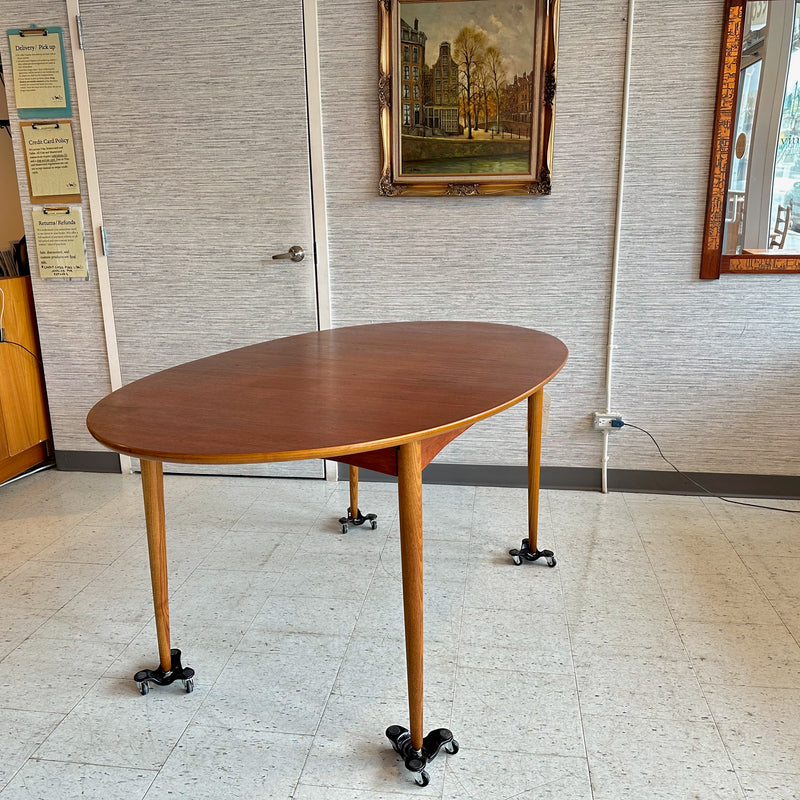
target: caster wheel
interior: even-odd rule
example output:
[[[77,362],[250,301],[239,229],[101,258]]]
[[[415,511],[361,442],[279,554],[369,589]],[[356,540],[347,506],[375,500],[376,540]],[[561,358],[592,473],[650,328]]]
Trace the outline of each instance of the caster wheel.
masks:
[[[522,560],[518,555],[514,555],[513,557],[513,561],[516,566],[520,566],[522,564]]]
[[[143,695],[147,695],[149,692],[149,683],[145,681],[137,684],[140,692]]]
[[[555,567],[557,563],[555,557],[551,557],[547,559],[547,563],[550,568]]]
[[[371,526],[372,530],[375,530],[377,527],[377,522],[376,520],[372,520],[371,522]]]
[[[184,679],[183,684],[184,688],[187,694],[193,692],[194,688],[194,682],[193,678],[189,678],[185,680]]]
[[[342,524],[342,534],[346,534],[348,531],[348,527],[345,523],[343,526]]]
[[[449,754],[456,755],[459,751],[459,745],[457,741],[453,739],[453,740],[444,747],[445,751]]]
[[[424,769],[418,773],[415,773],[414,779],[417,785],[424,787],[428,785],[430,781],[429,775]]]

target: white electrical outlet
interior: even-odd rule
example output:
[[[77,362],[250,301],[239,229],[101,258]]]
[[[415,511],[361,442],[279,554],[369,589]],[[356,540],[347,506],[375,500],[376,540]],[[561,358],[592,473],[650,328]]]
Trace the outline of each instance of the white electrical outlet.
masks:
[[[612,421],[618,420],[622,420],[622,415],[617,413],[609,413],[595,412],[593,416],[592,426],[594,430],[600,431],[611,430],[616,430],[612,425]]]

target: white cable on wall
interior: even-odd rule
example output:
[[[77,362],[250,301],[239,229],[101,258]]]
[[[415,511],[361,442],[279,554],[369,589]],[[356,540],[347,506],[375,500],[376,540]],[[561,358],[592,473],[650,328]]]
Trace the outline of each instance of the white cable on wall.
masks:
[[[615,331],[620,247],[624,190],[627,141],[629,95],[633,43],[634,15],[634,0],[628,0],[627,27],[621,122],[618,181],[610,292],[605,384],[606,388],[606,413],[612,413],[612,392],[613,358]],[[602,474],[602,493],[608,493],[607,473],[609,456],[609,430],[603,430],[603,450],[601,470]]]
[[[92,234],[94,245],[103,324],[104,329],[111,389],[116,390],[122,386],[121,371],[107,259],[101,234],[103,221],[99,182],[95,152],[88,84],[84,55],[80,45],[80,33],[78,29],[78,20],[80,16],[79,0],[66,0],[70,31],[71,49],[75,76],[76,94],[86,175]],[[122,473],[131,473],[131,458],[120,454]]]
[[[319,330],[332,328],[332,317],[328,241],[327,209],[324,176],[324,158],[322,112],[321,75],[317,0],[305,0],[303,4],[305,58],[311,182],[312,211],[316,253],[315,263]],[[324,465],[326,481],[336,481],[338,474],[337,463],[326,459]]]

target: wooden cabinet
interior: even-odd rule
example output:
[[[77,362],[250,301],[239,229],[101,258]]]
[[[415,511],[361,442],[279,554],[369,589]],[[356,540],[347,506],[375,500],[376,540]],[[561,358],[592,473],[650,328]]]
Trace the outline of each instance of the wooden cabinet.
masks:
[[[0,343],[0,482],[7,480],[46,460],[51,453],[51,431],[42,370],[38,360],[40,353],[31,286],[29,277],[0,278],[0,284],[4,297],[3,326],[6,342]],[[30,353],[10,342],[25,346]]]

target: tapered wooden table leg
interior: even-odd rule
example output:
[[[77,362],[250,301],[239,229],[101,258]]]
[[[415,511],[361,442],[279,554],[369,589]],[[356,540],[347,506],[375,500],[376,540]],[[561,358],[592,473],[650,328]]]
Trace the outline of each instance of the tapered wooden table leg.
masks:
[[[360,526],[368,522],[373,530],[377,527],[377,514],[369,514],[363,515],[360,511],[358,504],[359,474],[359,470],[357,466],[349,465],[349,488],[350,504],[348,510],[347,516],[339,519],[343,533],[347,533],[351,526]]]
[[[151,683],[158,685],[169,685],[176,680],[182,680],[187,693],[194,689],[194,672],[192,668],[182,666],[180,649],[171,649],[170,636],[168,583],[163,475],[162,462],[141,459],[141,471],[152,588],[159,655],[159,666],[156,670],[146,669],[138,672],[133,676],[142,694],[147,694]]]
[[[543,413],[543,390],[540,389],[528,398],[528,444],[528,537],[530,549],[536,551],[538,542],[539,497],[541,458],[541,437]]]
[[[544,557],[549,567],[554,567],[556,562],[553,552],[549,550],[538,550],[538,533],[542,427],[543,415],[543,389],[540,388],[528,398],[528,523],[528,537],[523,540],[520,548],[508,550],[516,565],[520,565],[523,560],[534,561]]]
[[[430,779],[425,767],[444,749],[453,755],[460,749],[450,730],[443,728],[434,730],[423,737],[423,570],[422,479],[421,446],[419,440],[398,447],[398,489],[407,675],[410,729],[394,724],[385,731],[394,749],[403,757],[406,768],[415,774],[415,781],[424,787]]]
[[[411,744],[415,750],[421,750],[423,743],[423,585],[422,490],[421,446],[418,440],[399,447],[398,458],[398,490],[400,525],[403,594]]]
[[[160,462],[141,459],[141,468],[150,568],[160,665],[165,672],[170,670],[172,665],[170,641],[168,586],[163,476],[163,468]]]
[[[353,517],[357,516],[359,507],[358,502],[358,482],[359,472],[358,467],[350,465],[349,468],[349,483],[350,505],[350,513]]]

